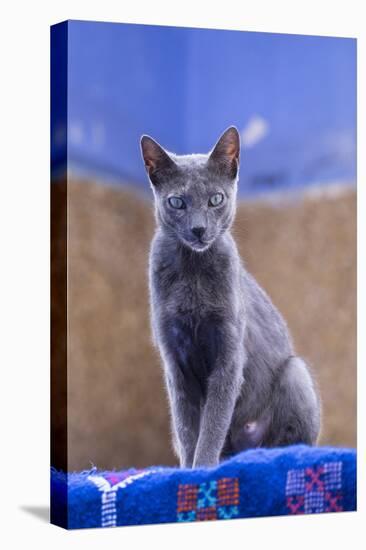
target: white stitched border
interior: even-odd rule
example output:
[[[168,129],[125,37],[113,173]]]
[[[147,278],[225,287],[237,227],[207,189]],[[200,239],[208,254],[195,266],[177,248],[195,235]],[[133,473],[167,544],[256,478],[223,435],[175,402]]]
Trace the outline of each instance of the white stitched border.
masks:
[[[115,527],[117,523],[117,515],[116,502],[118,489],[126,487],[135,481],[148,475],[156,472],[159,470],[148,470],[130,476],[121,481],[116,484],[111,486],[109,482],[104,477],[91,475],[87,479],[93,482],[101,492],[101,527]]]

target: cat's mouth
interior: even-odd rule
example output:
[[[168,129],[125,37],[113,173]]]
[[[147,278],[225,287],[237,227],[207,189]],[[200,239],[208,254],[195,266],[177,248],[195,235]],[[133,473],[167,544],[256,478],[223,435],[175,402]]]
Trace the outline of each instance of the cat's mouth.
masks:
[[[186,244],[192,249],[199,252],[203,252],[209,248],[213,241],[214,240],[208,240],[210,241],[199,239],[197,239],[193,241],[185,241]]]

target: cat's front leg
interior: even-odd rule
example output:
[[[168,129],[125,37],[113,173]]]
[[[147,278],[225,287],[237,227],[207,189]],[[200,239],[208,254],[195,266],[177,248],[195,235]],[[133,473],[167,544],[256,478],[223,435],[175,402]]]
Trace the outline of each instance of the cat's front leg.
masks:
[[[230,427],[236,401],[240,391],[242,380],[242,363],[238,360],[231,361],[225,364],[221,364],[211,375],[208,381],[207,395],[202,415],[199,436],[193,462],[193,467],[208,466],[213,466],[217,465]]]
[[[181,468],[191,468],[193,464],[195,449],[196,449],[199,432],[200,412],[200,402],[187,393],[184,380],[178,373],[170,373],[167,377],[167,387],[170,404],[172,428],[173,432],[174,447],[179,458]]]

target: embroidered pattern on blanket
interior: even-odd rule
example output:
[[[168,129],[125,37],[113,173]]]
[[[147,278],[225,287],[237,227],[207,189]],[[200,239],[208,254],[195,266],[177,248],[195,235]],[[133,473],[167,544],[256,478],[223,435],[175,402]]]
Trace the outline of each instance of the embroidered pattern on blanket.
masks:
[[[213,480],[197,484],[180,484],[178,488],[177,499],[177,522],[192,521],[199,521],[223,519],[231,519],[239,516],[239,485],[238,478],[222,478],[218,480]]]
[[[343,510],[342,501],[342,462],[329,462],[318,466],[289,470],[287,474],[286,491],[286,504],[290,514],[304,514],[328,512],[338,512]]]
[[[88,476],[88,479],[94,483],[101,492],[101,527],[113,527],[117,526],[117,511],[116,507],[117,491],[126,487],[137,480],[155,472],[157,470],[151,470],[145,471],[137,471],[135,474],[117,473],[110,472],[103,477],[94,475]]]

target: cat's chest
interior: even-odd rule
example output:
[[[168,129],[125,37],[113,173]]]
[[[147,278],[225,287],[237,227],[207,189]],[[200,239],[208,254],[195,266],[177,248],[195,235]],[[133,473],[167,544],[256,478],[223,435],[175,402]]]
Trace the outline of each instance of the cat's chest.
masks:
[[[176,268],[176,266],[161,264],[153,275],[153,282],[159,302],[160,307],[167,313],[175,315],[180,315],[191,314],[198,318],[220,310],[226,301],[227,293],[223,279],[225,279],[225,274],[214,264],[205,265],[200,268],[196,266],[191,267],[187,266],[183,269]]]
[[[163,324],[164,341],[164,345],[172,358],[174,364],[179,370],[183,376],[185,383],[189,389],[188,393],[190,397],[195,398],[206,394],[207,381],[211,373],[217,364],[217,360],[219,355],[219,351],[223,344],[223,337],[224,333],[222,320],[212,315],[208,315],[204,317],[188,314],[184,315],[182,314],[175,317],[166,317]]]
[[[206,261],[199,257],[183,264],[171,255],[167,258],[163,257],[151,264],[150,280],[152,293],[152,310],[154,323],[160,338],[160,343],[171,357],[176,368],[180,371],[187,386],[187,395],[195,399],[205,394],[208,379],[217,362],[219,351],[225,345],[225,318],[232,313],[235,302],[233,298],[233,279],[228,261]]]

